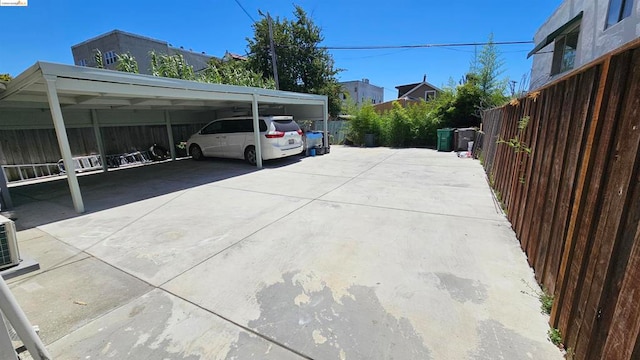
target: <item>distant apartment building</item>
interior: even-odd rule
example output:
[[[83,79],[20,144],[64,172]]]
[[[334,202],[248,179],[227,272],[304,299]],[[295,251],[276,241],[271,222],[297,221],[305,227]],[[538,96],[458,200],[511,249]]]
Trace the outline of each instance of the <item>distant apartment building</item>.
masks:
[[[640,36],[640,2],[631,0],[565,0],[538,30],[534,37],[535,47],[528,55],[533,57],[530,86],[533,90],[561,76],[572,69],[576,69],[618,48]]]
[[[384,88],[370,84],[369,79],[361,79],[363,80],[339,82],[343,89],[349,95],[343,94],[342,95],[343,104],[349,98],[358,106],[370,101],[373,104],[378,104],[384,102]]]
[[[213,56],[184,49],[182,47],[178,48],[172,46],[165,41],[155,39],[114,29],[113,31],[95,37],[75,45],[71,47],[75,65],[82,66],[96,67],[96,62],[94,56],[96,48],[102,52],[104,67],[108,69],[115,69],[116,61],[116,55],[120,54],[129,53],[137,60],[140,74],[150,74],[151,63],[149,53],[153,51],[158,54],[163,54],[170,55],[181,54],[189,65],[193,66],[194,70],[197,71],[205,68],[208,62]]]

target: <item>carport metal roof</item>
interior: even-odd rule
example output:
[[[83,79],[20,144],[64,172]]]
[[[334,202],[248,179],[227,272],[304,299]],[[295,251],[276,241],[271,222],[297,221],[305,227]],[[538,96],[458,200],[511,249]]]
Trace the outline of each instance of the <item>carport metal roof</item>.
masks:
[[[50,109],[65,168],[73,169],[71,153],[61,108],[84,109],[178,110],[212,110],[228,108],[251,109],[254,120],[254,128],[258,129],[259,105],[285,105],[287,112],[297,118],[323,120],[324,124],[325,139],[327,139],[328,101],[326,96],[230,85],[204,83],[108,70],[43,62],[37,62],[6,85],[6,88],[0,86],[0,110],[4,108],[21,109],[46,108]],[[79,212],[84,212],[84,206],[75,172],[69,172],[67,177],[75,209]],[[262,167],[260,146],[256,146],[258,154],[258,167]],[[260,144],[259,133],[256,129],[254,134],[256,144]],[[169,120],[167,116],[167,124],[170,128]],[[103,149],[100,154],[104,157]]]

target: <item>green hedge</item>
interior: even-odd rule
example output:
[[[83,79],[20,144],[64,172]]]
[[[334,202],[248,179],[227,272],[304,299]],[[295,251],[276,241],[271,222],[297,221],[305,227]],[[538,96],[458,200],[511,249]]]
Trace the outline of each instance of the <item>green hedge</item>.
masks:
[[[393,102],[393,108],[383,114],[376,113],[372,104],[366,104],[356,111],[349,123],[348,139],[356,145],[363,145],[365,134],[374,134],[376,139],[376,145],[396,147],[423,146],[435,146],[437,130],[441,122],[432,110],[432,105],[424,101],[404,108],[397,102]]]

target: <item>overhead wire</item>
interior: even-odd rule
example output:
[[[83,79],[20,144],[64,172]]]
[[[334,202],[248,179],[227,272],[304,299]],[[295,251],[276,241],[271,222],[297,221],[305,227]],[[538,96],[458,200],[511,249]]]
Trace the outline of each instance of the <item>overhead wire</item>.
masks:
[[[424,48],[449,47],[483,46],[491,44],[496,45],[508,45],[531,44],[535,42],[531,41],[505,41],[503,42],[483,42],[461,43],[444,43],[426,44],[404,45],[378,45],[356,46],[322,46],[318,48],[330,50],[371,50],[394,49],[401,49]]]
[[[243,11],[254,23],[256,22],[255,20],[244,7],[240,2],[239,0],[234,0],[237,4]]]

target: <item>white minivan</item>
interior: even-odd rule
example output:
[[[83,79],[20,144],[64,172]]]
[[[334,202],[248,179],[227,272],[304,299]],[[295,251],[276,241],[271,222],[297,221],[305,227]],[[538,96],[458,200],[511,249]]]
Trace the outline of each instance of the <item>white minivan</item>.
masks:
[[[200,160],[204,157],[218,157],[244,159],[252,165],[256,164],[256,155],[252,117],[234,117],[215,120],[209,123],[198,132],[190,137],[187,142],[188,153],[194,160]],[[280,158],[300,154],[303,148],[302,131],[298,125],[291,116],[261,116],[259,120],[260,140],[263,160]]]

